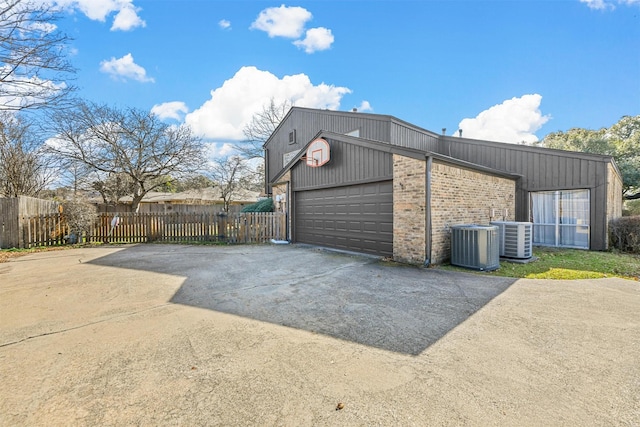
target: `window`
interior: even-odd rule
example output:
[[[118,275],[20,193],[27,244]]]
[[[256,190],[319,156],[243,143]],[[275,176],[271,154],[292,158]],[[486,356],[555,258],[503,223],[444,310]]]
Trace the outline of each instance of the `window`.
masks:
[[[360,128],[353,130],[349,132],[345,133],[345,135],[349,136],[358,137],[360,136]]]
[[[590,212],[590,190],[562,190],[564,191],[540,192],[530,193],[531,199],[531,216],[534,230],[533,241],[534,245],[565,247],[588,249],[590,228],[589,224]]]
[[[295,129],[289,132],[289,144],[295,144],[296,142],[296,131]]]
[[[283,154],[283,167],[287,165],[299,152],[301,150],[295,150]]]

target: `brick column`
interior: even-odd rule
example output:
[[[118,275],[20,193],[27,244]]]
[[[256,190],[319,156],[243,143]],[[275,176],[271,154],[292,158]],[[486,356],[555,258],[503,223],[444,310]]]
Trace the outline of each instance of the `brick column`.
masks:
[[[395,261],[420,265],[424,263],[426,256],[425,252],[426,242],[426,160],[420,160],[394,154],[393,160],[393,256]]]

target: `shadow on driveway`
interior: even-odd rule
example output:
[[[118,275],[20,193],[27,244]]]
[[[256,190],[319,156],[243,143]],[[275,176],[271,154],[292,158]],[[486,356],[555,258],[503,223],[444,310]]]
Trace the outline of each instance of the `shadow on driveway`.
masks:
[[[290,245],[235,246],[136,245],[92,261],[96,265],[151,271],[185,277],[184,283],[171,299],[173,303],[208,309],[327,335],[336,338],[405,354],[417,355],[509,287],[515,279],[385,264],[372,257],[336,253],[314,248]]]

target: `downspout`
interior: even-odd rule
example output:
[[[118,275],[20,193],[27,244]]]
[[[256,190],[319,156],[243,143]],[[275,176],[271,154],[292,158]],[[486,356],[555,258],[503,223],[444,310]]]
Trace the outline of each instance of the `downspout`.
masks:
[[[270,185],[270,180],[269,155],[269,150],[265,149],[264,152],[264,161],[265,169],[264,167],[265,178],[264,187],[265,195],[267,196],[272,195],[272,189]]]
[[[293,218],[292,212],[293,206],[292,193],[290,187],[290,181],[287,181],[286,186],[286,206],[287,208],[285,213],[286,217],[286,235],[288,242],[292,242],[293,237],[292,236],[293,222],[292,224]]]
[[[428,268],[431,263],[432,237],[431,195],[431,178],[432,156],[428,155],[426,157],[425,200],[425,257],[424,266]]]

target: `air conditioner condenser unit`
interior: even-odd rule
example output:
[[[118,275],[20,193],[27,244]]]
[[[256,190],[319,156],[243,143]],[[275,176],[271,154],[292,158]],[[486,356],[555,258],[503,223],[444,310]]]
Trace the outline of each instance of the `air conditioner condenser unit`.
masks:
[[[533,234],[533,224],[530,222],[494,221],[490,224],[498,227],[499,253],[501,257],[509,258],[526,259],[531,258],[533,254],[532,250]]]
[[[494,270],[500,268],[498,233],[498,227],[493,225],[489,226],[470,224],[465,225],[457,225],[451,227],[451,264],[477,270],[486,271]]]

